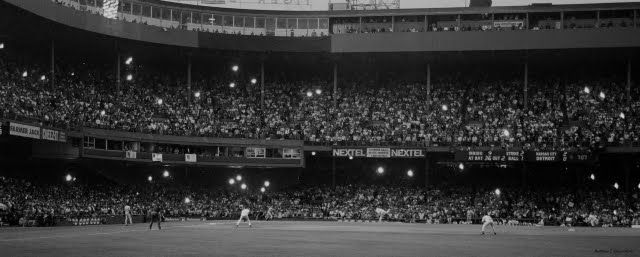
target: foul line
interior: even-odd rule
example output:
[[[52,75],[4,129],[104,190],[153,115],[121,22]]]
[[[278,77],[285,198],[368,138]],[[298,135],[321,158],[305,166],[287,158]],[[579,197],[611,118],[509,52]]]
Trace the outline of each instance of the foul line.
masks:
[[[1,239],[0,238],[0,242],[23,241],[33,240],[46,239],[66,238],[86,236],[105,235],[109,235],[122,233],[133,232],[138,232],[151,231],[147,229],[143,229],[145,230],[126,230],[122,231],[104,232],[85,234],[64,235],[52,236],[41,237],[23,238]],[[204,224],[198,224],[196,225],[191,225],[173,226],[164,228],[161,230],[165,230],[173,228],[194,227],[198,226],[202,226]]]

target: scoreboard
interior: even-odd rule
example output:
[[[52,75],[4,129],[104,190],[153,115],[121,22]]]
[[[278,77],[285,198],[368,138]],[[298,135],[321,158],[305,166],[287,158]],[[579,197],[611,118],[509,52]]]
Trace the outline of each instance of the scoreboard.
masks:
[[[472,162],[585,162],[590,161],[592,157],[590,153],[586,152],[551,151],[515,151],[498,150],[494,151],[459,151],[455,152],[455,161]]]

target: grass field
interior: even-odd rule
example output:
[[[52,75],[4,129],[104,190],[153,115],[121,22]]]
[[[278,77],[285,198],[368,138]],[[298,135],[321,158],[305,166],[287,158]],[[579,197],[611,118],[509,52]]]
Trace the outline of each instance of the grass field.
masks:
[[[248,228],[246,223],[236,230],[233,221],[195,221],[164,223],[161,231],[155,226],[150,232],[147,224],[136,224],[132,226],[110,225],[75,227],[31,228],[0,228],[0,256],[492,256],[640,256],[640,230],[628,228],[577,228],[573,231],[559,227],[521,227],[497,226],[498,235],[480,235],[481,225],[442,225],[383,223],[294,222],[264,221],[253,222],[253,228]]]

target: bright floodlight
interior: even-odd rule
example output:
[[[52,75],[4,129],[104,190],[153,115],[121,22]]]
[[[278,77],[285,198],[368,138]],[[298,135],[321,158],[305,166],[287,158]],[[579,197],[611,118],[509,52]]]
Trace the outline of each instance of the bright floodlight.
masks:
[[[72,181],[76,181],[76,177],[73,177]]]
[[[510,133],[506,128],[503,132],[504,136],[509,137],[510,135]]]
[[[377,171],[378,174],[380,174],[384,173],[384,168],[382,167],[378,167],[376,171]]]
[[[162,105],[163,104],[163,100],[162,99],[158,99],[157,102],[157,104]]]
[[[44,76],[43,74],[40,79],[40,80],[44,81],[46,78],[45,74]]]
[[[237,72],[239,68],[237,65],[233,65],[235,66],[232,66],[232,70],[235,72]]]
[[[352,160],[353,160],[353,156],[349,156],[349,159]]]
[[[169,177],[169,172],[165,170],[163,173],[163,177],[166,177],[164,178]]]
[[[617,215],[617,210],[614,210],[613,213],[615,215]]]
[[[261,189],[261,192],[263,192],[263,194],[266,190],[263,186]]]
[[[243,190],[247,188],[246,184],[243,183],[241,186],[241,190],[242,188]]]
[[[237,85],[236,84],[232,82],[232,83],[229,84],[230,89],[231,88],[233,88]]]
[[[315,92],[318,96],[319,95],[322,93],[322,90],[320,89],[316,89]]]
[[[601,99],[605,99],[605,95],[604,92],[600,92],[599,96]]]
[[[128,65],[132,63],[131,62],[133,61],[133,58],[132,57],[128,57],[128,59],[124,62]]]
[[[27,77],[28,75],[27,71],[25,71],[22,73],[22,77]]]
[[[585,87],[583,91],[585,91],[583,92],[589,94],[590,93],[590,89],[587,87]]]
[[[409,170],[407,173],[407,174],[409,177],[413,177],[414,174],[412,170]]]
[[[592,180],[595,180],[595,175],[593,174],[591,174],[589,178]]]
[[[71,181],[73,179],[71,175],[69,174],[67,174],[65,178],[67,182]]]
[[[314,94],[310,91],[309,91],[305,94],[309,97],[310,97]]]
[[[74,76],[76,74],[73,72],[72,71],[71,76]]]
[[[617,182],[615,184],[614,182],[614,187],[615,189],[619,189],[619,186]]]
[[[269,187],[270,186],[270,182],[269,181],[265,181],[264,184],[265,187]]]
[[[495,192],[495,194],[499,196],[501,193],[500,189],[496,189]]]
[[[257,79],[253,78],[252,77],[251,82],[252,84],[256,84],[257,83]]]
[[[131,74],[128,74],[126,78],[127,81],[131,81],[133,77],[132,76]]]
[[[0,49],[4,49],[4,43],[0,43]]]
[[[148,180],[150,183],[153,179],[152,176],[148,176]]]
[[[640,182],[638,185],[638,189],[640,189]]]
[[[231,186],[232,185],[236,182],[235,181],[232,177],[231,180],[230,178],[228,182]]]
[[[199,93],[201,92],[197,92],[193,95],[197,98],[199,98],[201,94]]]
[[[313,155],[311,156],[315,156],[316,154],[316,152],[314,150],[311,154]]]
[[[241,175],[237,175],[236,178],[237,181],[241,181],[242,180],[242,176]]]
[[[186,204],[190,203],[191,200],[187,197],[185,199],[185,203],[188,203]]]
[[[464,170],[464,168],[465,168],[463,163],[460,163],[458,167],[459,167],[460,170]]]
[[[443,111],[447,111],[448,110],[448,106],[446,105],[442,105],[442,109]]]
[[[625,119],[625,115],[622,111],[619,116],[620,118]]]

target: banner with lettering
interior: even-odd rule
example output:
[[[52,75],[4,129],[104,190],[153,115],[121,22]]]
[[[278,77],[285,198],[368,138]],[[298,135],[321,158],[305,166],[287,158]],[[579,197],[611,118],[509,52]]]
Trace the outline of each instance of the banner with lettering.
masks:
[[[133,151],[126,151],[126,158],[129,159],[136,159],[137,157],[137,152]]]
[[[61,142],[66,142],[67,140],[66,133],[64,132],[59,132],[59,134],[58,141]]]
[[[12,122],[10,122],[10,135],[24,137],[36,139],[40,139],[41,137],[41,131],[40,127],[31,126]]]
[[[194,162],[198,161],[196,159],[196,157],[197,159],[196,154],[185,154],[185,162]]]
[[[156,153],[152,153],[152,161],[155,162],[162,162],[163,160],[162,154]]]
[[[426,149],[402,148],[333,148],[333,157],[350,157],[359,158],[363,157],[370,158],[424,158],[426,155]]]
[[[44,129],[42,129],[42,139],[47,140],[54,141],[58,141],[59,139],[59,132],[54,130]]]

